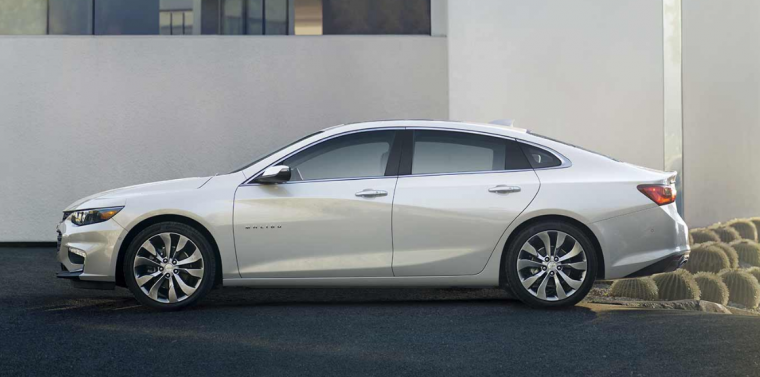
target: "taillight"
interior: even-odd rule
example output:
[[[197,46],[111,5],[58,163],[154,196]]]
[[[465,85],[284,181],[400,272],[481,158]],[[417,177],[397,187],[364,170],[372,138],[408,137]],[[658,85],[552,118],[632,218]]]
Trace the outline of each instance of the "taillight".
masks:
[[[666,185],[648,184],[643,185],[639,185],[637,189],[654,202],[660,206],[669,204],[675,202],[677,194],[677,191],[673,185]]]

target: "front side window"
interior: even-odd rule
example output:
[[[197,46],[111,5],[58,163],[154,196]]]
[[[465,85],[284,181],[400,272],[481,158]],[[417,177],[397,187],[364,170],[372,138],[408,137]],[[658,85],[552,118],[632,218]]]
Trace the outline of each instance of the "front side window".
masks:
[[[385,175],[386,170],[396,131],[370,131],[337,137],[320,143],[286,159],[279,165],[288,165],[291,169],[291,181],[301,181],[329,179],[372,177],[380,177]]]
[[[420,130],[414,132],[414,149],[411,174],[422,174],[447,173],[509,170],[530,168],[515,142],[504,139],[482,135],[461,132]]]

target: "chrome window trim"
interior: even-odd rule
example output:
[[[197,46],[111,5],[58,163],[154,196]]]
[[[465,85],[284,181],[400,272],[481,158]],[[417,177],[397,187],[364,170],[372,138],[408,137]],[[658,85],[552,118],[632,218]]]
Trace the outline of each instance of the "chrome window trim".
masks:
[[[559,166],[542,168],[478,171],[414,174],[390,176],[375,176],[325,179],[294,181],[285,182],[280,184],[291,184],[320,182],[343,181],[389,178],[442,176],[453,175],[509,173],[515,172],[558,169],[567,168],[572,166],[572,162],[565,156],[553,149],[543,145],[509,136],[481,131],[460,129],[456,128],[434,127],[427,126],[423,127],[409,126],[392,126],[390,127],[382,127],[353,130],[329,136],[302,147],[292,152],[260,170],[250,178],[243,182],[240,186],[258,186],[262,184],[252,182],[267,168],[278,164],[292,156],[306,149],[332,139],[339,137],[357,133],[376,131],[395,130],[420,130],[449,131],[475,134],[499,138],[526,144],[542,149],[554,155],[562,162]]]
[[[552,148],[533,142],[528,141],[521,139],[515,139],[516,141],[542,149],[552,154],[559,159],[561,163],[559,166],[539,168],[535,168],[532,170],[546,170],[557,169],[568,168],[572,166],[572,162],[566,157]]]
[[[397,126],[395,127],[382,127],[365,129],[353,130],[325,137],[312,143],[302,147],[290,153],[271,164],[265,167],[256,173],[249,179],[243,182],[240,186],[261,185],[252,181],[261,175],[266,168],[276,165],[296,154],[302,151],[332,139],[339,137],[357,133],[375,131],[379,131],[392,130],[396,131],[405,129],[405,127]],[[341,180],[351,180],[377,178],[389,178],[389,176],[382,175],[384,176],[365,177],[335,178],[330,179],[308,180],[281,183],[284,184],[302,182],[328,181]]]

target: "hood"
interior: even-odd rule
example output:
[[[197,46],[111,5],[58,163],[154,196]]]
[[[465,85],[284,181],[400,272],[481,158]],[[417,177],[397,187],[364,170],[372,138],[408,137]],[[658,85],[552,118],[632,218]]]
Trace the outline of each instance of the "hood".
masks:
[[[112,206],[124,205],[128,197],[149,194],[162,193],[183,190],[195,189],[200,188],[213,177],[194,177],[141,184],[114,189],[94,194],[80,199],[66,207],[65,211],[80,209],[86,209],[81,205],[88,203],[86,207],[97,208]],[[87,202],[98,202],[91,205]]]

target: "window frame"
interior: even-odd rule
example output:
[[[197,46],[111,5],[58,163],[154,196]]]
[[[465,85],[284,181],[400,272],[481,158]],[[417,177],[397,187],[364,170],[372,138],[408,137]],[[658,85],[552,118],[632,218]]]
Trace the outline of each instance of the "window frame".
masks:
[[[382,128],[376,128],[355,130],[328,136],[315,141],[296,150],[278,159],[274,162],[269,164],[243,183],[242,186],[255,186],[263,184],[254,182],[267,168],[275,166],[292,157],[311,148],[328,141],[341,137],[364,133],[382,131],[391,131],[395,132],[386,167],[385,175],[379,176],[352,177],[319,179],[283,182],[279,184],[294,184],[335,181],[342,181],[389,178],[398,176],[399,163],[401,159],[403,140],[401,136],[404,127],[384,127]]]
[[[401,164],[399,170],[399,177],[414,177],[433,176],[456,175],[479,174],[487,174],[530,171],[566,168],[572,165],[566,157],[550,148],[545,146],[508,136],[497,134],[479,131],[448,128],[424,127],[407,127]],[[436,131],[462,133],[480,135],[502,139],[516,144],[513,146],[519,149],[519,153],[524,154],[523,149],[521,144],[526,144],[544,151],[556,157],[562,163],[558,166],[535,169],[531,166],[527,156],[525,156],[528,167],[520,169],[488,170],[484,171],[470,171],[456,172],[411,174],[414,150],[414,131]]]

